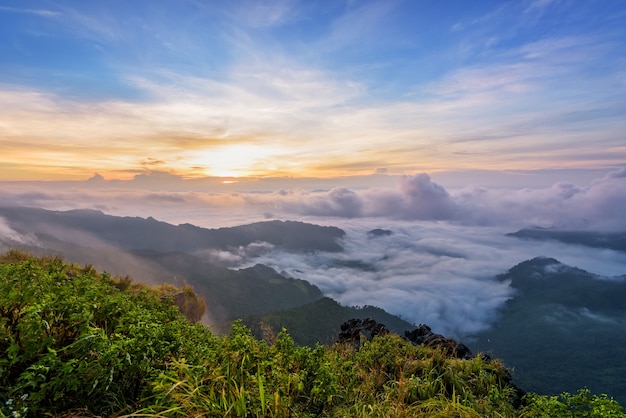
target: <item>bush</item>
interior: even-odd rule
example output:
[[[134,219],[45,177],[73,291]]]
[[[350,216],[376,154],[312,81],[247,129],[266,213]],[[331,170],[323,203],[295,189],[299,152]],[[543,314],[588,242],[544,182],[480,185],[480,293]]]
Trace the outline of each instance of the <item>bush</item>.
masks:
[[[181,316],[177,308],[170,302],[161,300],[157,294],[146,288],[136,291],[121,291],[111,283],[107,274],[100,275],[91,269],[81,270],[58,259],[47,260],[27,258],[19,262],[0,264],[0,397],[9,401],[13,408],[18,404],[33,414],[51,412],[78,407],[86,407],[99,414],[109,415],[133,404],[146,395],[150,378],[157,375],[173,357],[193,355],[196,345],[211,340],[212,336],[204,327],[200,333]]]
[[[0,400],[0,417],[37,416],[66,417],[70,416],[185,417],[329,417],[344,416],[367,417],[412,416],[463,417],[624,417],[621,405],[603,395],[591,395],[588,390],[551,397],[530,394],[520,409],[515,389],[508,384],[508,372],[500,361],[487,361],[481,355],[469,360],[451,357],[436,349],[413,345],[395,335],[378,336],[356,349],[351,345],[297,346],[284,329],[271,344],[257,339],[239,322],[234,322],[230,335],[214,336],[205,326],[189,322],[167,294],[178,294],[176,289],[153,289],[95,271],[92,267],[79,268],[56,258],[33,258],[17,251],[0,256]],[[191,301],[199,301],[188,287],[182,290]]]

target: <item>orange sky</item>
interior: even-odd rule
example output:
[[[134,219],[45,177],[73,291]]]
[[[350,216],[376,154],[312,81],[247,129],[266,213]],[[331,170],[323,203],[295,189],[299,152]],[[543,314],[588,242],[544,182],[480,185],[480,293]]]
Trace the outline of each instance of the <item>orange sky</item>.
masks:
[[[466,170],[615,169],[626,162],[626,85],[624,57],[624,9],[618,2],[607,8],[587,4],[579,14],[560,2],[530,0],[496,7],[488,2],[460,6],[423,8],[412,2],[369,2],[338,4],[317,10],[295,0],[254,8],[218,3],[180,7],[175,2],[145,9],[134,4],[92,4],[61,1],[47,6],[27,0],[14,7],[0,6],[0,34],[7,40],[0,45],[0,180],[84,180],[99,172],[107,179],[129,179],[139,173],[159,171],[191,178],[210,176],[297,177],[326,177],[365,175],[381,172],[401,174]]]
[[[85,179],[98,172],[106,178],[128,179],[138,173],[153,170],[170,172],[189,177],[216,176],[299,176],[325,177],[371,174],[383,168],[392,174],[469,169],[493,169],[592,168],[621,163],[626,152],[626,145],[614,139],[600,154],[595,143],[588,141],[589,132],[542,132],[505,141],[498,137],[499,127],[456,120],[457,125],[446,122],[445,114],[455,121],[453,109],[443,109],[441,103],[424,104],[402,103],[381,107],[344,108],[327,113],[322,105],[311,111],[303,110],[296,116],[287,109],[265,108],[254,100],[236,101],[236,105],[204,103],[202,98],[166,97],[147,103],[117,101],[82,103],[24,89],[13,89],[0,94],[2,146],[0,161],[0,180]],[[568,142],[568,150],[561,148],[555,137]],[[617,137],[610,127],[604,135]],[[465,134],[479,139],[462,140]]]

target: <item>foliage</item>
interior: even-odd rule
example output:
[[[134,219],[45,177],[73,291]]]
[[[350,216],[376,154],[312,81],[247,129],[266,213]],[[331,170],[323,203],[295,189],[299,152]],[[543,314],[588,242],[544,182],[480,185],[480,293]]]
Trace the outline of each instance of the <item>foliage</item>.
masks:
[[[348,320],[355,318],[365,319],[369,317],[386,326],[392,331],[400,334],[408,329],[415,328],[413,325],[379,308],[371,306],[357,307],[343,306],[331,298],[324,297],[313,302],[289,309],[275,311],[260,315],[245,317],[243,319],[244,324],[250,328],[255,336],[262,339],[277,333],[283,328],[287,328],[294,341],[299,344],[313,346],[317,343],[332,344],[336,339],[341,330],[341,325]]]
[[[9,252],[0,261],[0,416],[44,416],[211,417],[314,417],[356,416],[360,417],[418,416],[463,417],[624,416],[620,405],[605,396],[595,396],[586,391],[554,397],[529,395],[521,408],[514,388],[508,384],[508,372],[501,362],[478,356],[470,360],[454,359],[435,349],[413,345],[395,335],[374,338],[356,350],[350,345],[298,346],[284,329],[271,344],[257,338],[240,322],[235,322],[229,334],[217,337],[201,324],[194,325],[182,315],[170,297],[162,297],[172,289],[155,290],[98,272],[89,266],[78,267],[54,258],[36,259],[22,253]]]
[[[528,390],[553,395],[563,392],[575,392],[582,386],[588,387],[592,392],[609,394],[621,403],[626,405],[626,361],[626,300],[623,296],[626,292],[626,281],[617,279],[602,279],[590,273],[564,265],[553,259],[537,258],[519,264],[499,278],[510,282],[517,292],[502,308],[498,318],[491,328],[478,335],[471,349],[495,354],[515,370],[515,383]]]
[[[606,395],[592,395],[588,389],[580,389],[576,394],[572,394],[565,392],[557,396],[542,396],[535,394],[531,394],[527,396],[527,400],[528,404],[521,414],[524,417],[553,417],[557,418],[564,417],[614,418],[626,416],[620,404]]]
[[[179,252],[165,253],[150,251],[135,251],[133,255],[153,265],[158,265],[164,273],[162,279],[169,277],[183,277],[197,292],[206,298],[206,306],[210,309],[212,323],[221,334],[229,332],[230,326],[235,319],[294,307],[309,303],[322,298],[322,293],[318,288],[305,281],[285,277],[268,267],[259,265],[243,269],[231,269],[214,264],[207,258]]]
[[[82,269],[67,264],[59,259],[42,259],[26,258],[21,262],[0,264],[0,397],[24,405],[33,414],[49,411],[55,412],[59,408],[87,407],[97,413],[110,414],[120,410],[146,394],[150,377],[155,376],[164,368],[170,357],[198,357],[196,346],[210,342],[212,336],[199,326],[195,327],[188,323],[169,299],[162,300],[155,291],[139,286],[120,291],[106,273],[98,274],[89,265]],[[19,258],[16,253],[6,255],[7,260]]]

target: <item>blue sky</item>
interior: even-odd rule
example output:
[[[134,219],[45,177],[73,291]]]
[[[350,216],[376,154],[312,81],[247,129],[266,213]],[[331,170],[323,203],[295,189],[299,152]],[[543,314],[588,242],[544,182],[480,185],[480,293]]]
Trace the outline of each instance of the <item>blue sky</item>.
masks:
[[[274,1],[204,0],[0,0],[0,204],[62,210],[89,208],[120,216],[149,216],[175,224],[189,223],[212,228],[274,219],[295,220],[342,227],[348,232],[343,255],[268,253],[266,259],[254,259],[314,283],[345,304],[376,305],[449,333],[481,329],[509,294],[509,288],[490,279],[523,260],[543,254],[599,274],[624,274],[625,253],[550,242],[540,243],[517,240],[503,234],[525,227],[550,227],[573,230],[626,231],[626,0],[429,0],[278,0]],[[16,232],[0,217],[0,236],[37,246],[37,237]],[[51,225],[48,233],[72,235],[78,245],[99,247],[102,241]],[[371,241],[366,232],[377,227],[394,230],[390,236]],[[353,260],[361,260],[377,268],[354,274]],[[242,254],[223,252],[214,256],[241,258]],[[127,255],[119,255],[116,263],[124,267]]]
[[[620,0],[445,1],[193,1],[4,1],[0,1],[0,130],[0,180],[85,179],[97,171],[109,179],[127,179],[144,172],[161,171],[182,176],[326,177],[359,175],[488,170],[617,169],[626,162],[626,3]]]

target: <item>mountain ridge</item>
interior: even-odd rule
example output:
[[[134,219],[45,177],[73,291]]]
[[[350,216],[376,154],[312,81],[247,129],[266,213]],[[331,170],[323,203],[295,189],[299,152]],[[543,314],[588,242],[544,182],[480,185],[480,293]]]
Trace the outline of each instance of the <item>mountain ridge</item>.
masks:
[[[101,211],[89,209],[78,209],[67,211],[53,211],[37,208],[0,206],[0,214],[17,232],[46,233],[56,236],[71,238],[79,233],[92,235],[99,240],[126,250],[152,249],[162,251],[195,251],[208,248],[217,249],[226,249],[244,246],[257,242],[265,242],[282,249],[296,251],[319,251],[338,252],[343,249],[338,241],[346,234],[341,228],[308,224],[303,222],[274,220],[239,226],[210,229],[187,224],[174,225],[148,217],[124,217],[108,215]]]
[[[515,232],[506,234],[508,236],[530,240],[553,240],[565,243],[581,245],[594,248],[605,248],[626,253],[626,232],[604,232],[577,230],[572,230],[549,228],[542,228],[536,227],[534,228],[527,228],[521,229]]]
[[[581,386],[587,386],[593,391],[609,393],[622,403],[626,402],[626,384],[622,378],[626,372],[626,294],[626,276],[604,277],[562,263],[551,257],[538,257],[521,262],[496,278],[502,281],[509,281],[516,292],[500,310],[498,316],[489,329],[474,336],[471,346],[474,351],[492,353],[514,369],[514,382],[525,390],[554,394],[564,391],[572,391]]]

